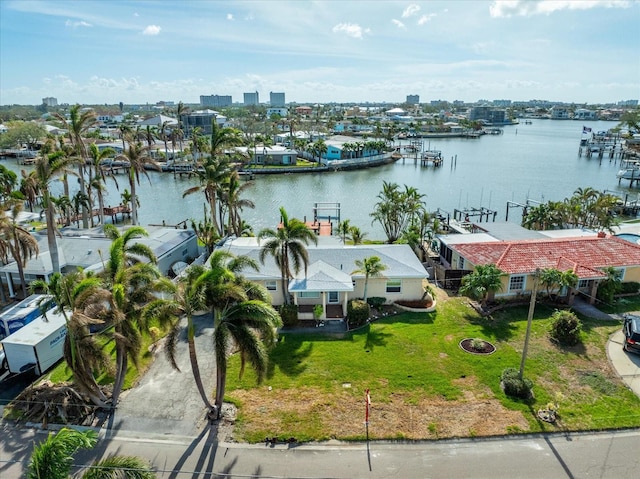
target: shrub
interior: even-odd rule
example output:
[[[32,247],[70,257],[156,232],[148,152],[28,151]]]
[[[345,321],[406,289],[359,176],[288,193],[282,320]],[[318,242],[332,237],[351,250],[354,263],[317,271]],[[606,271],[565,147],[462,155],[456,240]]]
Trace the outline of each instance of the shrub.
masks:
[[[355,328],[360,326],[366,323],[370,315],[370,308],[369,304],[361,300],[353,300],[349,302],[347,308],[347,318],[349,329]]]
[[[528,378],[519,379],[519,371],[514,368],[507,368],[502,371],[501,381],[504,392],[510,396],[524,399],[528,399],[531,397],[533,384]]]
[[[367,298],[367,303],[368,303],[370,307],[377,309],[384,305],[386,302],[386,298],[384,297],[371,297]]]
[[[471,348],[475,350],[476,351],[483,351],[486,345],[486,343],[483,339],[475,338],[471,340],[470,344]]]
[[[640,292],[640,283],[636,282],[627,282],[623,283],[620,283],[620,289],[618,294],[636,294]]]
[[[572,346],[577,344],[580,340],[580,334],[582,326],[580,321],[576,315],[570,311],[556,311],[552,316],[552,323],[550,331],[550,336],[561,345],[566,346]]]
[[[298,306],[294,304],[284,304],[279,307],[279,312],[284,326],[293,326],[297,325],[298,321]]]
[[[610,304],[614,302],[614,296],[620,293],[622,287],[620,281],[614,281],[606,279],[602,281],[598,287],[597,291],[596,298],[603,303]]]

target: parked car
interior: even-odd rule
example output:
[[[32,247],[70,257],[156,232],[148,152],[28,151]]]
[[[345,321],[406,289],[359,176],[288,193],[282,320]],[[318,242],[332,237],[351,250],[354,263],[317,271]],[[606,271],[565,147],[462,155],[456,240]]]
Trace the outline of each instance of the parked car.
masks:
[[[640,317],[633,315],[625,315],[624,319],[623,328],[624,337],[623,349],[628,352],[632,352],[640,354]]]

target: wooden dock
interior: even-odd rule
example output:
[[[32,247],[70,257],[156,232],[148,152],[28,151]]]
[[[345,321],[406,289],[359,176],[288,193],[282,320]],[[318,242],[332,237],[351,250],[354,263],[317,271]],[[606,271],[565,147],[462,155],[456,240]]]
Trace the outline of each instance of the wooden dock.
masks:
[[[439,150],[430,150],[422,153],[420,160],[421,166],[425,167],[431,165],[435,167],[441,166],[443,163],[442,152]]]

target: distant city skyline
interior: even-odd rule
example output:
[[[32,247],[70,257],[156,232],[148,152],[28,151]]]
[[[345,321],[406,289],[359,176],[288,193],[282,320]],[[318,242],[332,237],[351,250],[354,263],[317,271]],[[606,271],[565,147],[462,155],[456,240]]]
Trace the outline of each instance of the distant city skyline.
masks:
[[[628,0],[387,1],[221,1],[137,2],[0,0],[0,104],[40,104],[43,98],[54,97],[61,104],[141,104],[168,101],[198,104],[202,95],[231,96],[234,103],[243,104],[244,93],[257,92],[265,99],[272,92],[284,92],[287,103],[405,102],[408,95],[418,95],[422,104],[435,100],[475,102],[479,99],[525,101],[534,99],[591,104],[611,103],[640,98],[640,2]]]

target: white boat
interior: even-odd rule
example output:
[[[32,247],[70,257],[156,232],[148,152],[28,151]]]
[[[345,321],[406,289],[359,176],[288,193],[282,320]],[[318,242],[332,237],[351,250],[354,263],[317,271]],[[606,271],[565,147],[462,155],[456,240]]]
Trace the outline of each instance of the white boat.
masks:
[[[619,179],[640,180],[640,162],[636,162],[631,164],[627,167],[620,170],[619,171],[616,176]]]

